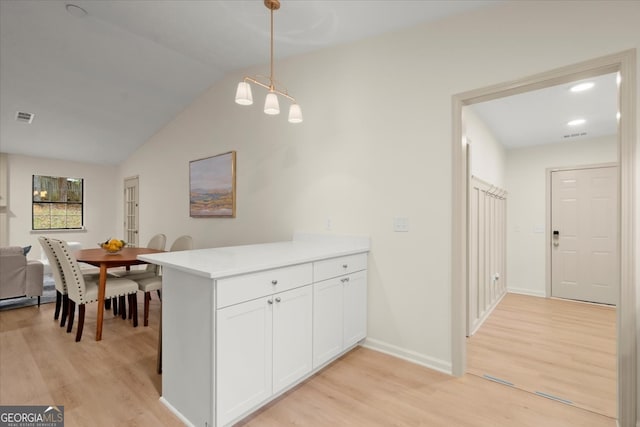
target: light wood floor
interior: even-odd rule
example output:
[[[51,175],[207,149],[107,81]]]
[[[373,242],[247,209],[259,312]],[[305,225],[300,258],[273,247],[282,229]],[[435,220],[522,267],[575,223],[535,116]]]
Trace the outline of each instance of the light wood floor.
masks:
[[[540,427],[580,426],[585,427],[615,427],[613,419],[485,380],[472,375],[456,378],[368,349],[358,348],[244,421],[241,426],[381,426]],[[154,299],[151,312],[150,326],[134,328],[127,321],[107,315],[105,323],[102,342],[95,342],[95,304],[87,310],[84,336],[80,343],[74,343],[72,334],[67,334],[53,322],[53,304],[0,312],[0,405],[21,404],[64,405],[66,426],[176,426],[181,424],[159,401],[161,381],[155,370],[157,328],[159,307]]]
[[[468,372],[480,376],[488,375],[513,383],[515,387],[534,393],[541,392],[572,402],[575,406],[616,418],[616,380],[616,311],[614,307],[581,303],[568,300],[550,299],[514,294],[507,294],[477,333],[467,340]]]

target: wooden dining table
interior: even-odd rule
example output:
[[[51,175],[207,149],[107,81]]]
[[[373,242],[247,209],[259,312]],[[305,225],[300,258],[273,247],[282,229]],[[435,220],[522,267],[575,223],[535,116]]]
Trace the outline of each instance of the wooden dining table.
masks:
[[[138,259],[138,255],[164,252],[163,250],[159,250],[147,248],[125,247],[119,253],[111,254],[101,248],[87,249],[78,250],[74,254],[78,262],[86,263],[100,268],[99,280],[97,320],[96,335],[96,341],[102,340],[102,332],[104,312],[105,294],[107,275],[107,269],[117,267],[129,267],[133,265],[146,264],[146,262]]]

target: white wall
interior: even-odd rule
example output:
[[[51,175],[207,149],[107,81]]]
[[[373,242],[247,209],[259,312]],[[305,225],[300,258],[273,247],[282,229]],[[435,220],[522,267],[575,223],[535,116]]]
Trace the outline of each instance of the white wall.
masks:
[[[107,238],[121,234],[115,214],[122,191],[122,186],[117,187],[117,167],[41,158],[9,154],[8,159],[9,183],[9,245],[27,246],[32,244],[32,249],[28,255],[28,259],[38,259],[41,255],[41,248],[37,239],[41,234],[69,241],[79,241],[87,248],[96,246],[97,242],[103,241]],[[32,175],[42,175],[84,178],[84,221],[85,231],[59,231],[31,232],[32,222]]]
[[[369,342],[439,369],[449,370],[451,361],[451,96],[456,94],[640,46],[640,2],[582,2],[578,9],[574,2],[509,2],[492,8],[341,47],[322,50],[276,62],[278,77],[299,100],[306,118],[301,125],[289,125],[284,117],[267,117],[261,112],[262,92],[254,87],[255,106],[242,107],[233,103],[235,87],[243,74],[234,74],[214,85],[121,166],[119,186],[126,176],[139,175],[141,188],[141,241],[162,230],[170,240],[183,233],[192,234],[198,247],[289,239],[294,230],[326,232],[326,219],[332,219],[332,233],[365,234],[372,236],[369,283]],[[236,219],[189,219],[188,214],[188,161],[232,150],[238,151],[238,215]],[[393,233],[392,218],[397,215],[409,217],[409,233]],[[265,72],[267,65],[248,72]]]
[[[507,263],[508,291],[540,296],[545,296],[545,253],[546,207],[546,168],[617,162],[617,139],[613,136],[580,141],[563,142],[559,144],[549,144],[526,148],[507,150],[507,162],[506,177],[509,194],[507,212],[507,246],[508,250]]]
[[[465,106],[463,109],[463,135],[470,144],[469,150],[470,154],[470,170],[472,175],[492,185],[505,189],[505,173],[506,151],[500,141],[498,141],[491,131],[475,112],[472,107]]]

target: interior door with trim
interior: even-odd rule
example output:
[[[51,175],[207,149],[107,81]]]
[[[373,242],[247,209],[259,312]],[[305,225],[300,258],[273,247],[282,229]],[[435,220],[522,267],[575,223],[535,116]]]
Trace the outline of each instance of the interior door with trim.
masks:
[[[555,297],[615,305],[619,295],[618,192],[618,166],[610,166],[581,169],[552,171],[551,176],[551,280],[552,296]]]
[[[125,179],[124,184],[124,238],[128,246],[138,247],[139,215],[139,182],[138,177],[133,177]]]

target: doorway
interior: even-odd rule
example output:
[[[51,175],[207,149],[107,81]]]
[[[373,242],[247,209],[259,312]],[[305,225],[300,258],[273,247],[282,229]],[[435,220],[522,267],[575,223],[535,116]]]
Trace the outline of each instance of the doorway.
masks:
[[[620,262],[619,266],[620,280],[619,308],[617,312],[618,405],[618,420],[621,427],[634,426],[636,411],[636,326],[633,244],[634,169],[635,165],[634,153],[636,124],[634,114],[636,103],[636,53],[634,49],[620,53],[588,61],[519,80],[453,96],[453,212],[452,255],[452,372],[460,377],[466,370],[466,344],[465,340],[466,322],[466,280],[468,263],[466,245],[467,228],[466,219],[467,204],[466,151],[462,136],[462,110],[463,106],[607,73],[619,72],[621,76],[620,91],[620,112],[621,116],[618,138],[620,197],[619,203],[620,251]]]
[[[469,265],[468,302],[474,300],[476,276],[500,279],[494,281],[508,286],[509,293],[500,299],[477,333],[467,340],[467,373],[616,419],[616,307],[600,307],[568,301],[549,300],[545,284],[546,263],[553,259],[555,275],[563,278],[556,287],[556,296],[609,303],[617,297],[617,274],[609,269],[602,279],[603,264],[618,265],[606,255],[616,255],[617,221],[616,193],[617,175],[615,167],[618,157],[616,116],[618,101],[617,72],[603,75],[464,107],[464,126],[468,147],[471,171],[508,189],[508,226],[498,217],[490,224],[507,231],[507,275],[490,262],[483,270],[481,260],[474,252],[475,242],[474,221],[469,221]],[[473,218],[477,202],[476,178],[472,175],[469,186],[469,218]],[[585,114],[589,121],[576,131],[565,124],[571,117]],[[588,92],[572,92],[570,88],[587,82],[594,85]],[[545,178],[551,174],[559,177],[551,187]],[[473,320],[477,315],[471,304],[467,320]],[[552,230],[558,230],[557,239],[547,239]],[[602,218],[609,220],[606,228],[599,223]],[[549,212],[557,216],[553,227]],[[484,245],[491,255],[492,245],[489,239],[489,245]],[[565,138],[569,131],[580,135]],[[601,162],[611,162],[614,166],[608,168]],[[564,168],[557,167],[566,165],[581,165]]]
[[[138,247],[139,241],[138,237],[139,235],[139,180],[137,176],[135,177],[126,178],[124,182],[124,235],[128,246]]]

